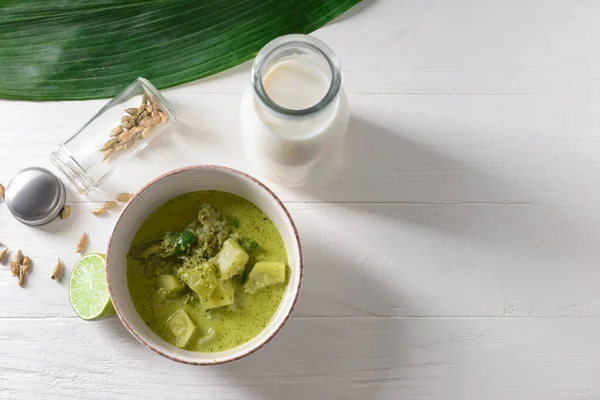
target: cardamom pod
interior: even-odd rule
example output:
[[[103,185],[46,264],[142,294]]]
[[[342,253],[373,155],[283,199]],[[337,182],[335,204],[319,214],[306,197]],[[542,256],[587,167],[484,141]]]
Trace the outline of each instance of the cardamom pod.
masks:
[[[60,216],[61,216],[61,219],[66,220],[71,214],[71,207],[68,205],[62,209]]]
[[[141,137],[142,135],[142,138],[147,138],[152,132],[156,126],[157,125],[151,125],[147,127],[142,131]]]
[[[138,126],[143,127],[144,127],[153,123],[153,118],[150,116],[148,116],[144,118],[138,123]]]
[[[113,201],[106,201],[103,207],[105,209],[111,209],[116,207],[117,205],[117,203]]]
[[[121,126],[119,126],[111,130],[110,136],[113,137],[117,136],[123,132],[123,127]]]
[[[140,121],[144,119],[145,118],[150,115],[145,109],[144,111],[139,114],[138,117],[138,121]]]
[[[122,122],[121,125],[123,128],[128,129],[129,129],[134,125],[132,121],[127,120],[127,121]]]
[[[117,152],[122,152],[127,150],[133,146],[134,142],[133,141],[129,141],[119,146],[114,150]]]
[[[107,150],[104,153],[103,157],[102,162],[104,162],[110,158],[113,154],[115,152],[115,148],[111,148]]]
[[[78,253],[82,253],[86,249],[88,242],[88,238],[87,233],[84,233],[80,238],[77,244],[76,251]]]
[[[162,111],[159,111],[158,114],[161,119],[162,124],[163,123],[166,123],[168,120],[168,114]]]
[[[5,250],[0,251],[0,262],[3,262],[6,257],[6,256],[8,252],[8,248],[3,249]]]
[[[132,107],[133,108],[128,108],[125,110],[128,114],[132,116],[136,116],[138,113],[138,108]]]
[[[133,130],[129,130],[124,132],[119,136],[118,137],[118,141],[119,145],[129,142],[132,139],[135,132],[131,131]]]
[[[20,287],[24,287],[25,281],[25,275],[26,275],[22,268],[19,268],[18,275],[18,284]]]
[[[14,260],[10,262],[10,270],[12,274],[13,277],[18,275],[19,273],[20,267],[18,263],[17,264]]]
[[[144,127],[136,126],[137,127],[133,127],[130,131],[134,134],[133,138],[136,139],[136,140],[141,138],[142,137],[141,134],[144,129]]]
[[[62,262],[59,257],[58,260],[55,264],[54,263],[53,270],[51,277],[52,280],[56,280],[60,278],[62,272],[63,266]]]
[[[122,202],[128,202],[133,196],[133,194],[127,193],[121,193],[116,196],[116,200]]]
[[[0,184],[0,200],[5,201],[5,189],[4,185]]]
[[[106,142],[100,150],[102,152],[103,152],[111,148],[115,144],[118,142],[118,138],[116,137],[114,137],[112,138]],[[122,135],[122,134],[119,137],[119,139]]]
[[[23,261],[22,267],[23,272],[28,273],[30,270],[32,266],[32,260],[27,256],[26,256]]]
[[[106,210],[103,208],[95,208],[90,211],[91,213],[97,216],[101,216],[106,214]]]
[[[144,107],[147,103],[148,97],[147,99],[147,95],[148,94],[144,93],[142,95],[142,105],[144,105]]]
[[[24,256],[23,255],[22,251],[19,249],[17,253],[15,255],[14,260],[18,265],[22,264]]]

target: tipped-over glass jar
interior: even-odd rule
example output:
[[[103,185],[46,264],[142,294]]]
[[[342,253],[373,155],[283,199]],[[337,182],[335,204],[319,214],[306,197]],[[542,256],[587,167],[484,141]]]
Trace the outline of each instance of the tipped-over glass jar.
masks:
[[[120,166],[148,145],[150,140],[166,129],[175,119],[172,108],[156,88],[147,79],[139,78],[103,107],[100,111],[69,139],[58,147],[51,155],[51,161],[80,193],[86,194],[106,180]]]
[[[258,54],[253,64],[251,75],[251,84],[242,97],[241,116],[242,145],[248,159],[257,173],[274,182],[290,186],[302,186],[329,175],[341,163],[349,116],[347,99],[342,87],[342,73],[340,63],[331,49],[319,40],[306,35],[287,35],[276,39],[266,45]]]

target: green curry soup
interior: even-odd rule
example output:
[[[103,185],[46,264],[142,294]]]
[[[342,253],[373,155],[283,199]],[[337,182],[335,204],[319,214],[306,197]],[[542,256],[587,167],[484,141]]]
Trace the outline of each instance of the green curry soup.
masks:
[[[229,193],[214,191],[198,191],[176,197],[156,209],[144,222],[133,239],[127,262],[128,287],[134,306],[141,317],[154,332],[169,343],[192,351],[213,352],[234,348],[252,339],[266,327],[278,308],[284,293],[287,280],[287,257],[283,241],[275,226],[263,212],[247,200]]]

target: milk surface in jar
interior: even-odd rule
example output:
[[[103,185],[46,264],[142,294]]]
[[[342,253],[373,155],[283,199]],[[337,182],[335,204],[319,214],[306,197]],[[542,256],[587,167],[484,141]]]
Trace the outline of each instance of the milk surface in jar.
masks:
[[[315,182],[330,175],[341,162],[349,115],[347,100],[342,88],[342,77],[340,64],[331,50],[321,41],[305,35],[287,35],[270,42],[260,51],[253,65],[250,85],[243,95],[241,107],[241,128],[243,150],[256,173],[276,183],[292,186],[299,186]]]

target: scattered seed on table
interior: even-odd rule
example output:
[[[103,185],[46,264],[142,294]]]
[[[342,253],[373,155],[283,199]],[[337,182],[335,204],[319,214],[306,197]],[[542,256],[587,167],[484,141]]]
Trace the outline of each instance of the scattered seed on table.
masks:
[[[101,216],[106,214],[106,210],[103,208],[95,208],[90,211],[91,213],[97,216]]]
[[[23,272],[27,273],[30,271],[32,264],[32,260],[27,256],[26,256],[23,261],[22,265],[21,269],[22,267]]]
[[[8,252],[8,248],[3,249],[5,250],[0,251],[0,263],[3,262],[6,257],[6,256]]]
[[[66,220],[71,214],[71,207],[68,205],[64,207],[60,215],[61,219]]]
[[[10,269],[13,277],[18,275],[19,273],[20,267],[18,263],[17,264],[14,260],[10,262]]]
[[[122,193],[116,196],[116,200],[122,202],[128,202],[133,196],[132,194],[128,193]]]
[[[22,251],[19,249],[17,253],[15,254],[14,261],[19,265],[23,263],[23,259],[24,257]]]
[[[106,210],[111,209],[117,207],[117,203],[113,201],[108,201],[104,204],[103,208]]]
[[[19,268],[18,277],[18,284],[20,287],[24,287],[25,281],[25,275],[26,275],[22,268]]]
[[[53,280],[57,280],[60,276],[62,272],[63,266],[62,267],[62,262],[59,257],[58,260],[54,265],[53,268],[53,272],[51,276],[52,281]]]
[[[85,249],[87,246],[88,242],[88,238],[87,233],[84,233],[80,238],[77,245],[76,250],[77,253],[81,253],[86,250]]]

